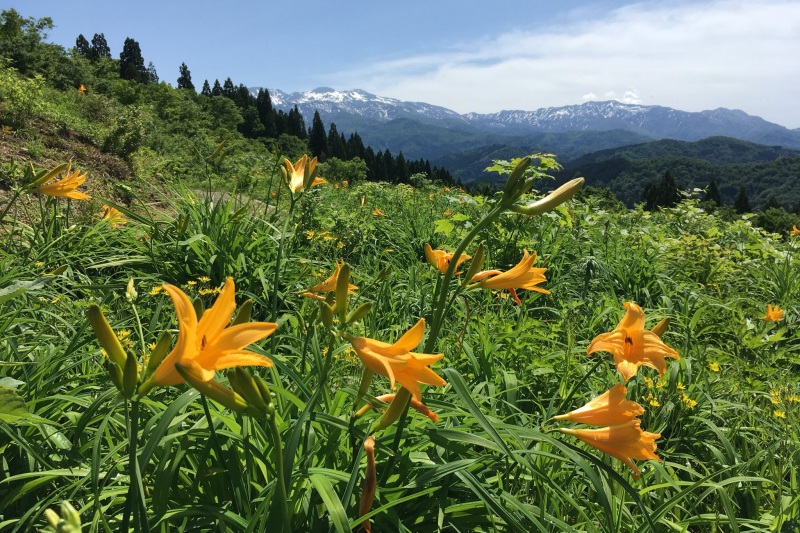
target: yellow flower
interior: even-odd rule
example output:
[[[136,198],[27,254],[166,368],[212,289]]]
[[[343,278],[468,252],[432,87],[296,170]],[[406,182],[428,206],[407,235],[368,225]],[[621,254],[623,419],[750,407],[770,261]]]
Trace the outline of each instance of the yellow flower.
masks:
[[[538,256],[535,251],[532,256],[525,249],[523,257],[519,263],[509,270],[504,272],[497,270],[493,270],[478,272],[471,280],[473,288],[502,289],[523,289],[532,290],[545,294],[550,294],[549,290],[536,286],[546,281],[544,274],[547,268],[533,268],[532,266]]]
[[[678,382],[676,386],[676,389],[682,391],[684,391],[686,387],[685,386],[682,382]]]
[[[587,349],[587,355],[599,352],[608,352],[613,354],[616,367],[626,382],[636,374],[639,366],[644,365],[658,370],[662,377],[666,371],[665,357],[679,359],[678,353],[663,343],[657,334],[644,329],[645,316],[641,307],[632,302],[625,302],[626,313],[616,328],[611,332],[601,334],[594,338]]]
[[[163,290],[163,287],[161,286],[153,286],[149,292],[150,295],[156,295],[160,294]]]
[[[621,384],[617,384],[609,390],[593,399],[582,407],[566,414],[553,417],[554,420],[566,420],[598,426],[613,426],[622,424],[634,419],[644,413],[642,406],[636,402],[626,399],[626,387]]]
[[[777,306],[773,306],[768,303],[766,315],[762,318],[764,321],[773,322],[782,321],[784,318],[784,311]]]
[[[560,432],[573,435],[585,443],[622,461],[632,470],[634,479],[639,479],[641,473],[638,467],[633,463],[633,459],[640,460],[661,460],[654,454],[657,447],[655,442],[661,435],[648,432],[642,430],[638,418],[624,424],[596,429],[570,429],[558,428]]]
[[[120,225],[125,224],[128,222],[124,214],[115,208],[105,204],[99,214],[102,220],[108,220],[111,224],[112,229],[116,229]]]
[[[444,273],[446,272],[455,253],[432,249],[430,245],[426,243],[424,246],[424,252],[427,260],[433,267],[437,268],[440,272]],[[459,258],[456,264],[456,270],[460,264],[465,261],[471,259],[470,256],[462,253]]]
[[[301,293],[301,295],[306,297],[324,301],[325,298],[313,293],[325,293],[335,291],[337,285],[339,274],[341,269],[342,263],[337,263],[332,274],[323,281],[312,287],[305,292]],[[352,284],[348,284],[348,294],[353,293],[358,287]]]
[[[548,290],[536,286],[548,280],[544,276],[547,268],[532,268],[536,260],[536,251],[531,255],[525,250],[520,261],[510,270],[503,272],[499,270],[485,270],[474,275],[471,280],[473,288],[486,289],[526,289],[544,294],[551,294]]]
[[[774,410],[773,413],[775,417],[785,419],[786,417],[786,415],[784,411],[780,410]]]
[[[82,185],[87,177],[86,173],[80,174],[79,169],[71,174],[71,161],[65,171],[62,179],[33,189],[33,192],[50,196],[59,197],[70,198],[78,200],[89,200],[91,196],[80,191],[76,190],[78,186]]]
[[[392,389],[398,381],[401,386],[407,389],[416,400],[421,401],[421,392],[418,382],[434,386],[442,386],[447,383],[428,367],[442,358],[443,354],[427,354],[410,352],[421,342],[425,328],[425,320],[421,319],[393,344],[390,344],[369,338],[357,337],[349,337],[351,344],[364,365],[370,370],[390,379]]]
[[[387,216],[378,208],[375,208],[372,213],[372,215],[378,217],[378,216],[383,217]]]
[[[289,159],[284,159],[285,168],[281,168],[282,173],[290,189],[294,193],[298,193],[307,188],[326,183],[328,181],[316,175],[317,158],[315,157],[309,161],[308,156],[304,154],[296,163],[292,164]]]
[[[709,366],[710,371],[714,372],[718,372],[720,371],[720,367],[718,363],[716,362],[711,362],[710,361]]]
[[[689,409],[693,409],[697,404],[697,401],[694,400],[690,398],[687,394],[683,393],[681,396],[681,400],[685,407]]]
[[[86,88],[83,84],[79,84],[81,85],[77,88],[77,92],[78,92],[81,94],[85,94],[86,90]]]
[[[269,358],[244,349],[248,345],[258,341],[272,334],[278,326],[274,323],[262,322],[243,323],[228,327],[235,307],[235,288],[233,279],[229,277],[213,306],[205,311],[199,321],[192,303],[188,296],[176,286],[165,284],[164,288],[171,298],[175,307],[179,325],[178,339],[175,346],[157,368],[150,379],[140,387],[139,393],[144,394],[155,386],[177,385],[185,380],[176,370],[175,365],[191,366],[200,376],[203,381],[210,381],[214,376],[215,371],[240,366],[272,366],[272,362]]]
[[[796,225],[793,225],[793,227],[790,233],[792,237],[793,236],[797,236],[800,235],[800,229],[798,229]]]

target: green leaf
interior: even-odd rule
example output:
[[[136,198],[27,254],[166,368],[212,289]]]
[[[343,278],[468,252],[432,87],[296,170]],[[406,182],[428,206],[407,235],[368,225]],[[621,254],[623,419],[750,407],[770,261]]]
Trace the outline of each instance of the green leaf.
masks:
[[[309,479],[316,489],[320,496],[330,516],[337,533],[347,533],[351,530],[346,513],[328,478],[321,474],[311,474]]]
[[[439,219],[434,222],[435,228],[435,232],[445,234],[443,235],[449,236],[454,229],[454,225],[450,220],[446,219]]]

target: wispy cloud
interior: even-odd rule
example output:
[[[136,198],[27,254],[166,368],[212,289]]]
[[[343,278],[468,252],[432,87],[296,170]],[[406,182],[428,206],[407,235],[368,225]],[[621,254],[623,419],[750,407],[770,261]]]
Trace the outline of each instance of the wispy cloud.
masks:
[[[691,111],[721,107],[736,108],[791,127],[800,127],[800,2],[793,0],[717,0],[698,2],[649,2],[633,4],[598,16],[584,18],[576,14],[565,24],[523,32],[517,31],[446,50],[363,66],[356,70],[341,73],[334,81],[340,87],[358,87],[386,96],[441,105],[460,111],[490,112],[505,109],[535,109],[541,107],[572,104],[591,99],[616,99],[628,102],[664,105]]]

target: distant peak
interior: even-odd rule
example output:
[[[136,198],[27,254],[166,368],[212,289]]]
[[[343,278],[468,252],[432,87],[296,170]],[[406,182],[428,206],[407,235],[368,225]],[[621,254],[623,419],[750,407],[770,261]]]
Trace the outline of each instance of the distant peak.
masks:
[[[328,87],[320,87],[316,88],[309,92],[316,93],[329,93],[336,92],[335,89]]]

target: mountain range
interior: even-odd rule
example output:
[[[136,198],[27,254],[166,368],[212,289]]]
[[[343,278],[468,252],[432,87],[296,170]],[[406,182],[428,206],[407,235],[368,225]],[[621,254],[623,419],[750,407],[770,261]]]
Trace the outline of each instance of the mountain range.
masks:
[[[523,146],[538,144],[564,158],[570,159],[597,150],[661,139],[692,141],[722,135],[756,143],[800,149],[800,129],[792,130],[741,111],[722,108],[698,112],[686,112],[662,106],[627,104],[616,101],[592,101],[577,105],[543,108],[534,111],[506,110],[488,114],[471,113],[461,114],[446,108],[425,103],[405,101],[374,95],[362,90],[340,91],[324,87],[310,91],[287,93],[274,89],[270,90],[273,106],[286,112],[296,105],[308,123],[316,110],[326,125],[334,121],[339,132],[358,131],[364,141],[376,150],[389,148],[392,152],[403,151],[407,157],[436,160],[443,156],[481,146],[496,145]],[[567,146],[567,153],[559,149],[563,144],[574,145],[575,133],[613,132],[605,135],[590,135],[581,147]],[[403,130],[423,130],[427,132],[424,142],[412,142]],[[599,139],[609,135],[620,139],[603,142]]]
[[[273,89],[269,91],[274,107],[287,112],[296,105],[309,125],[316,110],[327,128],[332,121],[345,136],[357,131],[364,142],[375,150],[389,150],[394,154],[402,151],[406,158],[424,158],[447,169],[465,185],[494,179],[483,171],[495,159],[507,159],[537,152],[555,153],[564,167],[557,177],[560,182],[578,174],[585,176],[588,184],[611,188],[628,206],[638,202],[645,185],[669,170],[684,188],[705,187],[713,178],[719,182],[723,201],[730,204],[740,188],[748,189],[755,205],[764,205],[770,196],[777,196],[788,208],[800,201],[800,182],[795,178],[800,162],[800,129],[792,130],[738,110],[720,109],[697,112],[687,112],[666,107],[628,104],[615,101],[591,102],[569,106],[545,108],[532,111],[507,110],[489,114],[460,114],[444,107],[377,96],[362,90],[340,91],[323,87],[308,92],[287,93]]]

